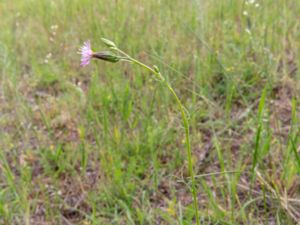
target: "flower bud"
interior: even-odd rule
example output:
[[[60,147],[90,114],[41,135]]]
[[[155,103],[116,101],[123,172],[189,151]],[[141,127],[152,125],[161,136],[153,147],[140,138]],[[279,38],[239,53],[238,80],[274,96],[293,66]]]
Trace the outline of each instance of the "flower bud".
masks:
[[[104,51],[106,52],[99,52],[93,53],[92,57],[95,58],[100,59],[106,61],[108,61],[114,63],[118,62],[120,59],[121,58],[115,55],[110,52]]]
[[[155,65],[153,65],[153,68],[155,72],[160,73],[160,72],[159,68]]]
[[[101,39],[106,46],[110,48],[115,48],[116,47],[115,43],[114,43],[111,41],[107,39],[103,38],[101,38]]]

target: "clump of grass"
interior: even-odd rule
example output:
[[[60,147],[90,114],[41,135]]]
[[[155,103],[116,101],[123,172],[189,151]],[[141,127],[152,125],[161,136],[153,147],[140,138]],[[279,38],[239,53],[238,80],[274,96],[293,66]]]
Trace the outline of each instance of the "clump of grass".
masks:
[[[189,128],[189,122],[186,114],[186,110],[183,105],[175,91],[170,84],[161,73],[158,67],[155,65],[151,67],[132,57],[125,52],[118,48],[115,43],[107,39],[103,38],[101,39],[104,43],[111,51],[116,51],[117,55],[110,52],[94,52],[91,50],[91,46],[89,41],[84,43],[83,47],[79,50],[82,56],[81,62],[81,66],[85,66],[89,64],[91,59],[94,58],[110,62],[115,63],[121,60],[132,63],[141,67],[149,71],[169,90],[176,100],[178,106],[181,113],[182,121],[185,131],[185,141],[187,154],[189,175],[191,178],[191,189],[193,200],[193,204],[195,215],[197,225],[201,224],[200,223],[198,209],[198,202],[196,186],[194,169],[193,168],[192,154],[191,150]]]

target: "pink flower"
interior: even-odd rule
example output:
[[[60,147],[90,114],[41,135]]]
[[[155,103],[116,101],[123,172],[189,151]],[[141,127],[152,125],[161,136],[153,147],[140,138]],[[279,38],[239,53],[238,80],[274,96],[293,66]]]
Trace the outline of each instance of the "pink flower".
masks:
[[[83,46],[79,49],[79,54],[81,54],[81,64],[79,64],[83,67],[89,64],[94,53],[93,52],[91,49],[91,45],[89,40],[85,42],[84,42]]]

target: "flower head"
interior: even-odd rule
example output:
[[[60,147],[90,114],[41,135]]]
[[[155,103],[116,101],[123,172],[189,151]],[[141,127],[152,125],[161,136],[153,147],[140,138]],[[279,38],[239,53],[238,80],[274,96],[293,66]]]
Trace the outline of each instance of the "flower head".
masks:
[[[84,42],[83,46],[79,49],[79,54],[81,54],[81,63],[80,65],[84,67],[85,66],[89,64],[91,60],[91,59],[93,56],[93,51],[91,49],[91,45],[89,40],[85,42]]]

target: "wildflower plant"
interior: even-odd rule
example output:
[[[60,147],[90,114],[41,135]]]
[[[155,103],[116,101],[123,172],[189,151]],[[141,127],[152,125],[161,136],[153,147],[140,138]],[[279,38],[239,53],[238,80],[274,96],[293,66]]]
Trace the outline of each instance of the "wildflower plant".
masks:
[[[193,169],[193,165],[191,148],[190,144],[189,123],[186,113],[186,110],[182,104],[180,99],[170,84],[164,77],[161,73],[158,67],[156,66],[151,67],[132,57],[125,52],[118,48],[115,43],[105,38],[101,38],[104,44],[108,47],[110,51],[92,52],[90,41],[84,42],[83,46],[78,50],[81,55],[81,66],[87,66],[93,58],[115,63],[119,61],[124,61],[132,63],[137,65],[151,72],[171,93],[174,97],[176,101],[180,111],[185,131],[185,141],[187,154],[189,175],[191,179],[191,191],[193,199],[193,205],[195,213],[196,220],[196,224],[199,225],[200,223],[198,209],[198,202],[196,186],[194,170]]]

